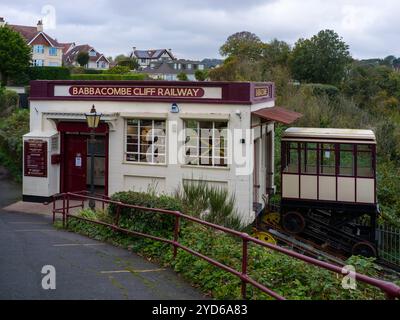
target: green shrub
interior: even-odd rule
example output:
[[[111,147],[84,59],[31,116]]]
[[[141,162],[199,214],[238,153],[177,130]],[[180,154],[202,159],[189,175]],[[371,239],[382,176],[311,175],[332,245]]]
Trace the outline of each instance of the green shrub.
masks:
[[[0,122],[0,162],[8,168],[17,180],[21,180],[22,164],[22,136],[29,132],[29,111],[18,109]]]
[[[141,210],[125,208],[122,208],[120,212],[120,223],[121,227],[141,232],[148,233],[159,236],[172,238],[175,222],[175,217],[171,215]],[[157,208],[175,211],[182,211],[181,203],[175,198],[165,195],[156,196],[154,193],[148,193],[129,191],[115,193],[112,197],[112,200],[134,205],[151,208]],[[112,204],[109,208],[110,215],[115,217],[117,210],[117,206]]]
[[[146,76],[143,74],[128,74],[124,75],[118,74],[72,74],[71,77],[72,80],[145,80]]]
[[[64,67],[30,67],[28,70],[28,75],[30,80],[66,80],[70,79],[70,71],[68,68]]]
[[[196,181],[189,180],[183,182],[181,190],[176,191],[176,198],[180,200],[184,208],[185,213],[201,218],[209,222],[231,228],[237,230],[243,230],[243,225],[236,209],[236,201],[234,195],[229,194],[228,190],[221,188],[208,185],[204,180]]]
[[[18,108],[19,98],[18,94],[14,91],[10,90],[5,90],[4,88],[0,88],[0,116],[5,116],[9,115],[13,111]]]
[[[103,74],[128,74],[130,72],[130,68],[126,66],[125,66],[118,65],[114,67],[107,70],[104,70]]]
[[[324,84],[306,84],[303,86],[308,87],[312,90],[314,95],[318,96],[325,95],[331,98],[333,98],[337,96],[340,92],[338,88],[336,86]]]

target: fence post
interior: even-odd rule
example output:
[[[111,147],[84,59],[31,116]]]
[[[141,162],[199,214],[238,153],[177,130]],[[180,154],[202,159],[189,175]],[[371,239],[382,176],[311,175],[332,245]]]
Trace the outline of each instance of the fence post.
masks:
[[[248,242],[247,235],[248,237],[247,233],[246,235],[242,237],[242,274],[243,276],[247,276],[248,256]],[[242,279],[241,291],[242,297],[245,301],[247,297],[246,289],[247,285],[247,282]]]
[[[66,195],[67,199],[67,203],[66,218],[66,225],[68,228],[68,224],[69,218],[68,219],[69,214],[69,210],[70,204],[69,206],[70,201],[69,201],[70,199],[69,194]]]
[[[173,254],[173,258],[175,259],[177,255],[177,249],[176,243],[178,240],[180,225],[180,217],[176,212],[175,214],[175,220],[174,235],[174,239]]]
[[[53,196],[53,204],[52,202],[53,210],[53,225],[55,222],[55,217],[56,205],[56,201],[57,201],[56,197]]]
[[[66,197],[64,193],[63,198],[63,207],[62,211],[63,219],[62,217],[63,221],[63,228],[65,228],[65,217],[66,219],[65,214],[66,214],[65,209],[65,197]]]
[[[115,222],[114,222],[117,227],[119,226],[120,214],[121,207],[120,204],[117,204],[116,215],[116,217]]]

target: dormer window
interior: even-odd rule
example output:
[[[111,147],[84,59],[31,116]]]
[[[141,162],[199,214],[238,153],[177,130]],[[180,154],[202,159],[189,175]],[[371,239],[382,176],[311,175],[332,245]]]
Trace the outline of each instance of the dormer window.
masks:
[[[96,56],[96,51],[92,50],[89,51],[89,56],[94,57]]]

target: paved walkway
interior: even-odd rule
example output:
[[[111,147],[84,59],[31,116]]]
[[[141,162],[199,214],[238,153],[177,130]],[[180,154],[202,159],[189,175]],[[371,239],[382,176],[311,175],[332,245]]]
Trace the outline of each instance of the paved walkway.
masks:
[[[56,230],[51,223],[51,217],[48,213],[36,214],[8,211],[0,208],[0,299],[188,299],[204,299],[201,293],[186,283],[172,270],[162,268],[158,265],[151,263],[131,252],[69,232]],[[18,193],[10,181],[3,176],[0,180],[0,203],[2,207],[19,198]],[[41,272],[44,265],[54,266],[56,271],[56,290],[43,290],[41,283],[44,276]],[[5,195],[2,190],[8,190]]]

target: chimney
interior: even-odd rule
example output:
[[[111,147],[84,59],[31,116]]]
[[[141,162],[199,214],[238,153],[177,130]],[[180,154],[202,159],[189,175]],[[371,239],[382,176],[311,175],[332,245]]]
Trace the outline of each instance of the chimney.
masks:
[[[43,32],[43,25],[42,20],[39,20],[37,24],[37,32]]]
[[[0,17],[0,27],[6,26],[5,25],[5,21],[3,17]]]

